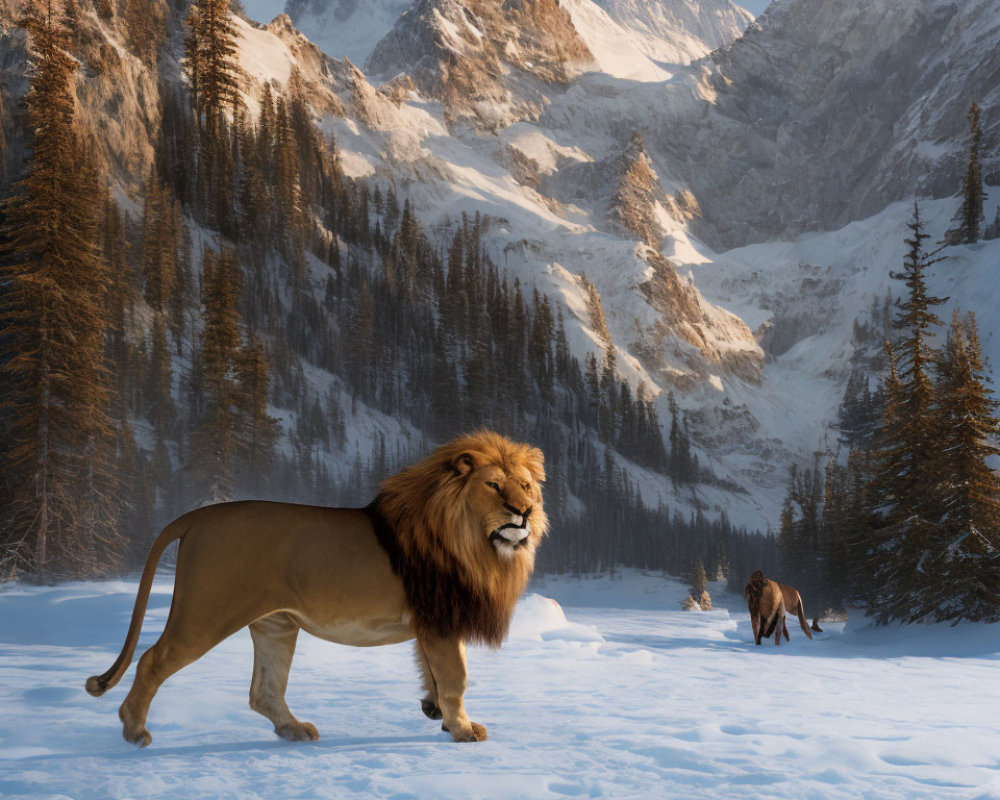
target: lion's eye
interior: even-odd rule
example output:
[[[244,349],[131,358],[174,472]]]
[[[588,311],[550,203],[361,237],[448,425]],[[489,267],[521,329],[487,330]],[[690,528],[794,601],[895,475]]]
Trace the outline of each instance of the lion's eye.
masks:
[[[500,487],[498,483],[491,481],[489,481],[485,483],[488,486],[499,492],[500,491]]]
[[[521,487],[524,491],[528,491],[530,488],[530,484],[526,482],[521,482]]]

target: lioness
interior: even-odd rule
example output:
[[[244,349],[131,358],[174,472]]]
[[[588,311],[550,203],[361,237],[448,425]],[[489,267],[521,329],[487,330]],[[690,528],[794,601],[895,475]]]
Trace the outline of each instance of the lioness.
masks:
[[[486,727],[470,721],[462,703],[467,681],[465,647],[468,640],[498,647],[506,635],[511,615],[532,571],[536,549],[548,526],[540,488],[545,478],[542,451],[484,431],[444,444],[427,458],[385,481],[375,500],[364,509],[344,509],[266,502],[233,502],[197,509],[173,521],[155,540],[143,571],[131,621],[122,652],[107,673],[87,679],[86,690],[97,697],[118,683],[133,657],[158,560],[169,543],[179,539],[173,599],[161,638],[139,659],[133,686],[119,709],[125,739],[144,747],[152,741],[145,722],[154,693],[167,678],[240,629],[248,625],[255,650],[249,705],[271,721],[278,736],[290,740],[315,740],[319,736],[313,724],[296,719],[283,699],[299,629],[330,641],[358,646],[390,644],[413,639],[426,693],[421,706],[427,716],[440,720],[456,742],[486,740]]]
[[[776,646],[780,645],[785,616],[785,605],[781,589],[775,581],[766,579],[760,570],[756,570],[750,577],[745,587],[745,594],[748,604],[755,644],[760,645],[763,638],[769,638],[773,632]]]
[[[803,603],[800,594],[795,588],[785,584],[777,583],[782,595],[783,600],[786,611],[797,614],[800,626],[809,639],[813,639],[810,627],[804,613]],[[782,629],[786,641],[790,641],[787,630],[787,626],[783,622]],[[818,631],[822,632],[818,625],[814,622]]]

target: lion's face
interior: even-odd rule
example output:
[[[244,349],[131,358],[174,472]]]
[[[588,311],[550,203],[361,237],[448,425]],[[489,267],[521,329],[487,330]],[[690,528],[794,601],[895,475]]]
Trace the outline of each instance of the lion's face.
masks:
[[[540,519],[541,495],[539,483],[525,464],[504,464],[489,460],[477,462],[477,454],[463,452],[456,465],[456,471],[465,476],[466,486],[464,491],[466,502],[479,533],[501,556],[512,558],[520,551],[533,551],[542,530],[533,530],[533,523]]]
[[[498,444],[479,436],[476,441],[478,447],[462,450],[450,461],[456,479],[463,484],[461,492],[473,533],[505,559],[532,555],[547,526],[547,522],[542,505],[541,484],[544,479],[543,458],[541,452],[535,448],[514,445],[506,440],[498,440]]]

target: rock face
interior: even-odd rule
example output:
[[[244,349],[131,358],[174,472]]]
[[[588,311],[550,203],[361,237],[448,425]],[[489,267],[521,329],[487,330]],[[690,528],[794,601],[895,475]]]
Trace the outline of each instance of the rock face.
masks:
[[[496,130],[520,119],[536,118],[546,104],[546,86],[566,84],[594,59],[573,26],[570,16],[553,0],[419,0],[401,16],[393,29],[375,48],[367,63],[367,72],[386,78],[408,71],[420,91],[443,102],[452,120],[468,119],[481,128]]]
[[[996,0],[882,0],[850,4],[837,0],[778,0],[734,43],[712,54],[705,73],[671,88],[687,94],[696,80],[712,103],[685,116],[667,148],[683,162],[683,176],[703,207],[706,223],[698,230],[718,246],[730,246],[818,228],[831,229],[877,212],[891,202],[916,195],[948,196],[958,191],[964,155],[961,145],[967,109],[974,98],[983,108],[1000,108],[1000,1]],[[1000,112],[984,117],[984,173],[988,182],[1000,183]]]
[[[664,234],[664,230],[658,218],[658,212],[662,210],[661,199],[663,194],[659,179],[646,154],[641,134],[635,131],[620,161],[621,167],[616,190],[611,201],[610,216],[612,224],[625,233],[636,236],[658,250]]]
[[[691,389],[714,374],[737,378],[755,384],[760,382],[764,356],[745,322],[725,310],[707,303],[691,282],[683,280],[669,261],[657,252],[650,250],[644,254],[650,268],[647,280],[639,286],[640,292],[659,316],[630,344],[630,352],[641,360],[651,374],[659,375],[673,387],[683,390]]]

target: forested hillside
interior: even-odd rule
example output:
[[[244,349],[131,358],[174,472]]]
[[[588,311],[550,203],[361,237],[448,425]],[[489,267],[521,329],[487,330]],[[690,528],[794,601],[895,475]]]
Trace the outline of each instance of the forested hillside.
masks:
[[[26,5],[17,23],[27,53],[25,102],[12,111],[5,88],[4,133],[21,154],[3,183],[2,311],[2,575],[53,578],[114,574],[141,564],[151,538],[166,520],[195,505],[248,496],[345,506],[366,504],[380,478],[457,432],[488,426],[543,447],[547,460],[546,503],[555,525],[541,562],[549,570],[604,570],[620,564],[679,571],[700,557],[712,572],[770,559],[770,542],[716,521],[644,502],[632,476],[649,470],[682,485],[720,480],[698,465],[676,410],[665,434],[648,388],[620,378],[611,345],[579,362],[567,345],[562,315],[548,296],[499,270],[480,245],[491,218],[467,215],[445,229],[426,230],[389,175],[365,182],[344,176],[335,140],[321,134],[305,91],[265,85],[251,106],[244,97],[236,53],[235,19],[224,0],[152,5],[154,15],[142,15],[133,2]],[[103,164],[74,87],[99,55],[111,60],[114,37],[120,37],[157,80],[159,119],[148,140],[152,155],[130,193],[118,165]],[[601,315],[599,294],[591,289],[592,312]]]

